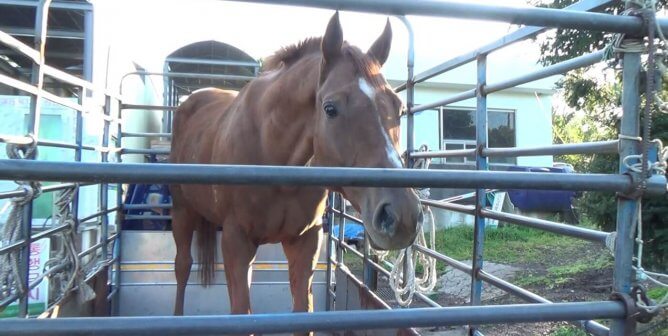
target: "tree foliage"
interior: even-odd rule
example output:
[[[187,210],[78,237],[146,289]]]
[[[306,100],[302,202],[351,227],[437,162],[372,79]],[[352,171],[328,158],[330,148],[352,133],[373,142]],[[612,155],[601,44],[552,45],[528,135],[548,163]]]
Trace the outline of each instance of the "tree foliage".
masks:
[[[555,114],[553,122],[554,138],[555,143],[564,143],[609,140],[617,138],[621,101],[621,79],[618,73],[601,81],[601,67],[573,71],[563,77],[558,86],[565,102],[569,109],[564,113]],[[545,65],[550,65],[604,48],[612,40],[612,34],[597,32],[588,32],[569,29],[559,29],[553,33],[547,33],[540,45],[542,55],[539,62]],[[656,268],[665,268],[668,263],[668,197],[648,197],[643,199],[642,213],[645,250],[644,258],[645,263]],[[588,192],[576,203],[583,215],[607,231],[614,231],[616,224],[616,196],[609,193]],[[596,173],[613,173],[618,171],[619,159],[617,155],[609,154],[600,154],[592,156],[576,155],[562,156],[554,159],[573,164],[577,171]],[[668,115],[654,113],[651,138],[659,138],[668,146]],[[576,2],[576,0],[533,0],[533,4],[541,7],[562,8]],[[623,10],[624,2],[618,1],[598,11],[617,15]],[[662,93],[664,100],[668,98],[668,86],[665,81]],[[656,7],[663,8],[668,0],[659,0]]]

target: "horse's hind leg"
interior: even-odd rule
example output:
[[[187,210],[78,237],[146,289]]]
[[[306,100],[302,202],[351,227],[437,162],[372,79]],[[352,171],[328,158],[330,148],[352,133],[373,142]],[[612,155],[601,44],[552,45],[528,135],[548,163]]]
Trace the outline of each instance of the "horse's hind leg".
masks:
[[[313,303],[312,286],[313,274],[317,264],[320,246],[322,241],[322,228],[316,225],[300,236],[292,240],[283,242],[282,245],[289,264],[289,269],[290,285],[293,298],[293,312],[313,312]]]
[[[172,211],[172,229],[176,245],[175,272],[177,284],[176,299],[174,309],[174,315],[183,315],[185,290],[190,273],[192,264],[191,247],[193,235],[197,222],[202,220],[200,216],[193,211],[184,207],[175,207]]]

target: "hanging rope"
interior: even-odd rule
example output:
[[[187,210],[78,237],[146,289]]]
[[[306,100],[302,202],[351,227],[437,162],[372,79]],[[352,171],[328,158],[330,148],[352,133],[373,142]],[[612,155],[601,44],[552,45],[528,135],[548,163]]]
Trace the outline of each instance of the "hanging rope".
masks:
[[[22,229],[23,216],[25,211],[25,206],[41,194],[41,186],[39,182],[21,181],[15,181],[19,186],[19,190],[24,191],[24,196],[16,197],[11,199],[9,205],[10,210],[7,221],[2,228],[1,234],[2,238],[0,246],[6,246],[21,240],[25,234]],[[20,271],[20,251],[19,249],[0,255],[0,298],[3,299],[17,292],[21,295],[25,295],[27,291],[23,280],[23,276]],[[28,136],[34,140],[29,143],[15,144],[17,143],[7,143],[6,148],[7,156],[11,159],[35,159],[37,156],[37,148],[35,139],[31,136]],[[4,207],[3,212],[9,208]]]
[[[399,305],[404,307],[409,306],[412,301],[415,292],[426,293],[432,292],[437,283],[436,264],[436,260],[430,256],[417,252],[410,245],[407,249],[401,250],[396,258],[392,263],[393,267],[390,273],[389,284],[395,295],[395,299]],[[419,223],[415,244],[434,250],[435,248],[435,219],[429,206],[423,206],[424,221],[428,220],[430,223]],[[414,162],[413,168],[418,169],[428,169],[431,159],[425,158],[420,158]],[[428,198],[430,194],[429,188],[416,189],[419,198],[424,199]],[[388,251],[374,251],[382,261],[388,256]],[[424,226],[429,225],[429,242],[426,240]],[[414,273],[418,264],[422,269],[422,275],[418,276]],[[418,151],[428,151],[427,145],[422,145]]]
[[[58,196],[55,202],[56,212],[56,220],[59,226],[65,225],[68,227],[60,233],[61,241],[59,248],[54,257],[47,261],[45,265],[45,272],[54,268],[61,268],[65,271],[54,273],[49,280],[57,280],[60,286],[59,291],[59,295],[52,305],[55,306],[64,300],[73,290],[78,289],[83,303],[94,297],[94,293],[90,287],[85,283],[85,274],[81,266],[76,246],[77,234],[77,222],[71,210],[71,205],[73,197],[78,191],[78,184],[77,186],[63,190]]]

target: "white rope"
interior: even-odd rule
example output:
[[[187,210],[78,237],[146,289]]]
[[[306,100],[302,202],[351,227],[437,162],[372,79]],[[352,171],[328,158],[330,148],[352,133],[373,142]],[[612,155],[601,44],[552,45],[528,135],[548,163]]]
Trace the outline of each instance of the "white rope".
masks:
[[[19,190],[25,192],[23,196],[12,198],[9,204],[9,207],[5,206],[3,212],[10,208],[10,212],[7,221],[2,228],[0,246],[7,246],[22,239],[22,230],[21,228],[25,206],[41,194],[41,186],[39,182],[15,181],[19,186]],[[20,271],[19,258],[20,250],[17,249],[10,252],[0,255],[0,298],[4,299],[15,293],[25,295],[27,291],[22,275]],[[27,144],[24,143],[20,144],[11,143],[7,144],[6,149],[8,158],[17,160],[24,159],[35,159],[37,156],[37,151],[36,140],[31,136],[27,136],[33,139],[31,143]]]
[[[659,158],[656,162],[652,162],[648,161],[648,170],[658,175],[665,175],[668,163],[667,164],[668,156],[668,147],[664,148],[662,143],[660,139],[656,139],[651,142],[656,143]],[[629,155],[625,157],[622,162],[627,169],[634,172],[638,173],[642,173],[642,154],[638,154],[636,155]],[[628,162],[632,160],[636,160],[639,162],[632,164]],[[622,135],[619,136],[622,138]]]
[[[71,202],[79,187],[77,186],[63,190],[59,195],[55,203],[57,209],[56,218],[60,225],[67,225],[67,228],[61,232],[62,244],[55,256],[45,263],[45,270],[56,267],[64,267],[65,271],[52,275],[51,279],[58,279],[60,285],[58,298],[52,303],[52,307],[58,304],[68,297],[71,292],[78,290],[79,302],[87,302],[95,297],[94,291],[90,287],[85,281],[85,273],[82,267],[76,246],[77,236],[77,223],[71,211]]]
[[[411,246],[403,250],[399,251],[398,255],[392,264],[392,268],[389,279],[389,284],[395,295],[395,299],[400,306],[405,307],[410,305],[416,291],[422,293],[431,293],[435,287],[437,282],[436,265],[436,260],[432,257],[417,251]],[[433,250],[435,249],[435,238],[436,234],[435,219],[432,210],[427,206],[423,206],[423,221],[428,219],[430,227],[429,242],[427,242],[424,229],[425,223],[419,223],[418,233],[414,244]],[[422,158],[417,160],[413,166],[416,169],[428,169],[431,159]],[[415,190],[421,198],[429,198],[429,188]],[[374,251],[381,261],[390,254],[386,251]],[[418,264],[422,269],[422,276],[416,276],[415,271]],[[422,145],[418,151],[428,151],[427,145]]]
[[[642,238],[643,234],[642,227],[642,205],[640,201],[637,204],[637,210],[633,221],[636,231],[635,243],[637,244],[636,266],[632,266],[636,273],[636,279],[639,281],[644,281],[648,280],[662,287],[668,287],[668,284],[664,283],[657,279],[663,277],[668,278],[668,275],[654,272],[645,271],[642,266],[642,262],[644,242]],[[652,314],[661,309],[668,307],[668,291],[659,302],[653,305],[646,305],[641,298],[637,298],[636,303],[638,307],[645,309],[648,313]]]

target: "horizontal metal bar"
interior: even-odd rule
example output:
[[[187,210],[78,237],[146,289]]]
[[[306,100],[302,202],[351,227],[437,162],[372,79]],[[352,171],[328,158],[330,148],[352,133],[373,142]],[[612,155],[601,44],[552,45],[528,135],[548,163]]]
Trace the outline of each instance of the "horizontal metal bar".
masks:
[[[111,208],[101,211],[99,211],[95,213],[85,217],[79,219],[79,222],[85,222],[94,218],[111,213],[117,211],[120,207],[118,206],[114,206],[116,207]]]
[[[54,39],[52,38],[61,39],[71,39],[82,40],[84,37],[84,33],[81,31],[72,30],[56,29],[48,29],[46,38]],[[0,26],[0,31],[2,31],[15,36],[35,37],[35,28],[28,28],[8,26]]]
[[[485,148],[482,150],[483,156],[490,157],[512,157],[527,156],[550,155],[590,154],[607,153],[617,153],[618,151],[619,140],[609,140],[611,141],[589,142],[570,144],[559,144],[546,146],[542,146],[519,148]]]
[[[14,180],[67,181],[121,183],[180,183],[203,184],[270,185],[311,185],[334,186],[383,187],[425,187],[527,189],[608,191],[628,192],[634,189],[634,183],[630,177],[622,174],[570,174],[548,173],[481,171],[395,169],[373,168],[305,167],[237,165],[168,164],[97,163],[21,160],[5,160],[0,160],[0,179]],[[660,183],[665,193],[665,181],[649,180],[649,184]],[[661,188],[653,185],[648,185],[648,190]]]
[[[103,242],[99,242],[96,244],[91,246],[85,250],[79,253],[77,257],[82,258],[96,251],[101,247],[103,246]]]
[[[500,21],[531,26],[553,27],[638,34],[643,32],[643,24],[641,19],[637,17],[584,12],[558,9],[527,7],[516,7],[480,4],[475,3],[434,0],[408,1],[398,0],[254,0],[239,0],[245,2],[293,5],[340,10],[347,10],[392,15],[417,15],[471,19]],[[668,34],[668,22],[664,19],[659,21],[663,31]]]
[[[499,82],[486,85],[482,89],[485,94],[489,94],[547,77],[564,73],[576,69],[594,64],[602,61],[603,51],[598,51],[593,53],[577,57],[569,60],[545,67],[537,71],[510,79]],[[442,106],[444,106],[476,97],[476,89],[471,89],[441,100],[427,104],[423,104],[415,107],[412,111],[416,113]]]
[[[19,240],[21,241],[16,241],[8,245],[6,245],[0,248],[0,255],[11,252],[20,248],[24,246],[26,246],[26,240]]]
[[[425,199],[420,199],[420,202],[424,205],[431,206],[447,210],[473,215],[475,214],[475,206],[471,205],[465,205],[448,202],[431,200]]]
[[[120,137],[162,137],[171,138],[173,134],[169,133],[152,133],[132,132],[122,132]]]
[[[45,272],[41,274],[28,285],[28,292],[36,287],[47,277],[63,270],[70,266],[67,264],[61,264],[51,268]],[[0,307],[5,307],[18,299],[23,295],[17,292],[13,294],[0,301]]]
[[[447,150],[429,151],[413,152],[409,155],[413,158],[439,158],[454,157],[458,157],[475,156],[477,149],[462,149],[460,150]]]
[[[348,219],[360,224],[363,224],[363,220],[353,216],[346,213],[342,213],[340,210],[331,208],[330,211],[340,216],[343,215],[344,218]]]
[[[168,106],[152,105],[130,104],[121,104],[121,109],[124,110],[130,110],[128,109],[137,110],[154,110],[171,111],[175,110],[179,107],[175,106]]]
[[[226,66],[231,66],[254,67],[260,67],[260,63],[255,62],[232,60],[205,59],[177,57],[167,57],[166,62],[182,63],[193,64],[221,65]]]
[[[514,224],[525,226],[550,232],[587,240],[603,244],[605,244],[606,240],[610,235],[609,233],[599,231],[546,220],[507,213],[486,209],[482,209],[480,214],[484,217],[508,222]]]
[[[0,135],[0,143],[9,143],[21,145],[27,145],[32,143],[33,138],[22,136],[4,135]],[[37,145],[40,146],[60,148],[71,149],[79,149],[79,145],[75,144],[51,140],[45,140],[41,139],[37,141]],[[98,150],[102,148],[86,145],[82,145],[80,149],[87,150]]]
[[[555,64],[543,68],[537,71],[510,79],[495,83],[486,85],[482,88],[485,94],[489,94],[541,79],[560,74],[573,70],[592,65],[601,62],[603,59],[604,51],[600,50],[592,53],[580,56]]]
[[[472,266],[459,261],[438,252],[419,245],[412,245],[416,250],[421,252],[445,263],[453,268],[465,273],[471,275],[472,270]]]
[[[547,304],[554,304],[553,302],[534,293],[522,288],[481,270],[478,274],[478,278],[504,291],[514,295],[528,302]],[[585,330],[595,335],[608,335],[609,329],[596,321],[576,319],[580,322],[570,322],[576,325],[585,328]]]
[[[126,220],[171,220],[172,218],[171,216],[167,215],[125,215],[124,218]]]
[[[33,61],[38,62],[40,57],[38,51],[30,47],[14,37],[4,31],[0,30],[0,43],[5,45],[14,50],[15,50],[29,58]]]
[[[174,205],[170,203],[166,203],[164,204],[123,204],[122,208],[124,209],[122,210],[132,210],[151,209],[171,209]]]
[[[0,83],[2,83],[17,89],[31,94],[36,95],[39,90],[35,87],[29,84],[25,83],[21,81],[5,75],[0,74]],[[40,94],[43,98],[55,103],[74,110],[79,111],[84,111],[84,108],[80,105],[72,102],[64,98],[55,95],[47,91],[42,90]]]
[[[103,92],[109,96],[120,100],[120,96],[105,89],[101,88],[96,88],[93,83],[87,81],[77,77],[59,69],[42,63],[44,74],[55,79],[86,89],[97,92]],[[27,57],[36,63],[40,63],[39,52],[26,44],[0,29],[0,43],[4,44],[21,54]],[[20,88],[7,82],[7,85],[13,86],[21,90],[28,92],[25,87]],[[22,83],[23,82],[17,81],[12,84]],[[56,97],[55,95],[50,95],[51,98]],[[48,96],[44,98],[51,100]]]
[[[3,322],[3,331],[16,336],[25,335],[125,335],[129,334],[142,335],[244,334],[257,333],[275,333],[377,329],[458,325],[467,324],[483,324],[556,321],[567,320],[609,318],[624,318],[626,314],[624,304],[616,301],[584,302],[544,304],[520,304],[493,306],[468,306],[437,308],[386,310],[374,310],[298,313],[206,316],[121,317],[109,318],[90,317],[86,318],[30,319],[8,319]]]
[[[433,109],[437,107],[445,106],[451,104],[465,100],[473,98],[476,96],[476,89],[471,89],[458,94],[453,95],[449,97],[432,103],[426,104],[422,104],[414,107],[412,110],[413,113],[418,113],[426,110]]]
[[[166,149],[137,149],[123,148],[121,149],[121,153],[122,155],[131,154],[135,154],[154,155],[166,155],[170,154],[170,150]]]
[[[79,186],[80,187],[94,185],[94,183],[85,183],[81,184],[73,183],[63,183],[59,184],[46,186],[42,188],[42,193],[49,192],[59,191],[62,190]]]
[[[482,280],[508,293],[515,295],[528,302],[535,303],[554,303],[534,293],[522,288],[481,270],[478,274],[478,277]]]
[[[460,55],[423,72],[415,76],[413,82],[418,83],[422,82],[476,60],[476,57],[480,55],[487,55],[502,48],[527,39],[547,30],[545,27],[527,26],[519,29],[477,49],[467,53]],[[563,9],[567,10],[584,11],[596,10],[614,1],[608,0],[604,1],[600,0],[581,0]],[[400,92],[405,89],[405,84],[403,84],[395,89]]]
[[[22,189],[18,189],[16,190],[1,192],[0,193],[0,199],[4,199],[18,197],[24,196],[27,194],[26,190]]]
[[[488,273],[482,270],[480,270],[478,274],[478,278],[498,288],[521,298],[526,301],[536,303],[553,304],[552,302],[534,293],[506,281]],[[418,251],[443,262],[456,269],[469,275],[469,277],[472,273],[472,266],[461,262],[440,253],[419,245],[412,246]],[[597,332],[596,334],[603,334],[600,332],[607,330],[607,328],[594,321],[583,321],[588,331]],[[583,318],[572,319],[575,320],[582,321]]]

